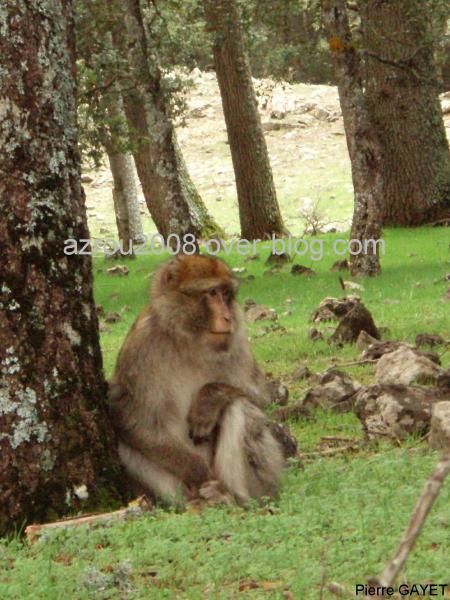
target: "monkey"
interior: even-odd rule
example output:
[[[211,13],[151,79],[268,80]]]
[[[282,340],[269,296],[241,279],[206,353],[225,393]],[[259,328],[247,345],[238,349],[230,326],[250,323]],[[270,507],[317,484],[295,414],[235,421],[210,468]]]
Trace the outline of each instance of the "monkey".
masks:
[[[152,497],[174,501],[178,498],[217,500],[245,502],[250,498],[276,495],[278,480],[285,461],[281,445],[271,430],[269,421],[261,409],[270,401],[266,379],[253,357],[246,335],[242,311],[236,301],[238,283],[231,269],[222,261],[214,257],[201,255],[178,255],[162,265],[153,278],[150,303],[135,320],[119,352],[115,369],[109,385],[109,400],[112,416],[118,435],[118,454],[127,474]]]

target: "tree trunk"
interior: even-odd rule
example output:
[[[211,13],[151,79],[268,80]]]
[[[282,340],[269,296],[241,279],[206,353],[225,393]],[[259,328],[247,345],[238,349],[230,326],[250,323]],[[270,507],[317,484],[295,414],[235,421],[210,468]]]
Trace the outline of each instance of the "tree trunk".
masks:
[[[120,124],[125,123],[126,119],[123,109],[123,103],[119,91],[114,89],[112,93],[106,94],[103,100],[106,105],[109,119],[108,132],[104,132],[104,145],[108,156],[111,172],[113,176],[113,199],[119,238],[121,242],[121,250],[124,255],[132,255],[132,241],[142,240],[143,232],[138,196],[134,172],[133,156],[123,150],[124,142],[123,136],[128,135],[128,131],[121,131]]]
[[[353,47],[345,0],[323,0],[323,19],[327,30],[338,87],[339,96],[351,165],[354,194],[354,211],[351,232],[352,247],[350,257],[350,271],[352,275],[376,275],[380,272],[378,241],[381,235],[381,217],[379,208],[382,197],[381,151],[378,139],[369,118],[361,78],[361,67],[359,58]]]
[[[272,236],[286,234],[278,204],[268,153],[258,110],[238,7],[235,0],[204,0],[205,14],[208,27],[214,34],[213,48],[216,72],[221,94],[223,109],[235,174],[240,216],[241,234],[244,239],[264,239]]]
[[[189,233],[199,238],[222,233],[208,213],[189,175],[178,145],[174,128],[169,115],[167,92],[161,89],[161,73],[156,64],[150,60],[145,29],[142,17],[139,0],[126,0],[119,5],[123,15],[119,24],[120,30],[113,32],[113,39],[116,46],[128,62],[130,79],[128,89],[123,93],[125,111],[131,131],[138,136],[135,146],[134,157],[138,174],[149,211],[160,234],[166,239],[172,233],[181,237]]]
[[[119,469],[115,454],[115,441],[107,412],[96,312],[92,292],[91,257],[77,254],[68,257],[64,251],[66,238],[89,239],[76,145],[76,122],[72,6],[71,0],[4,0],[0,36],[0,54],[2,58],[0,152],[0,196],[1,202],[0,243],[0,535],[31,520],[47,520],[78,508],[82,497],[88,492],[91,507],[104,498],[118,499]]]
[[[367,0],[361,4],[361,17],[363,29],[363,43],[366,54],[366,94],[370,117],[381,141],[384,188],[384,201],[382,207],[384,225],[418,225],[450,215],[450,154],[438,97],[439,79],[435,63],[435,36],[431,24],[429,3],[424,0],[393,0],[387,1]]]

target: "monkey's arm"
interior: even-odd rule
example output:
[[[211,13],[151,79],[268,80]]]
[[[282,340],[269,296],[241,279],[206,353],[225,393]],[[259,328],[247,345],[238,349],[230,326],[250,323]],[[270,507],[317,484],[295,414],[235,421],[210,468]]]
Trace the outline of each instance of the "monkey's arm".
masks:
[[[205,459],[182,441],[174,439],[168,435],[164,438],[160,434],[156,440],[151,433],[140,424],[132,428],[119,428],[119,436],[121,440],[145,456],[148,460],[171,473],[182,481],[190,488],[198,488],[205,482],[213,478]]]
[[[191,437],[195,440],[209,437],[220,420],[224,410],[235,400],[246,396],[242,390],[226,383],[211,383],[203,386],[197,396],[192,403],[188,417]]]

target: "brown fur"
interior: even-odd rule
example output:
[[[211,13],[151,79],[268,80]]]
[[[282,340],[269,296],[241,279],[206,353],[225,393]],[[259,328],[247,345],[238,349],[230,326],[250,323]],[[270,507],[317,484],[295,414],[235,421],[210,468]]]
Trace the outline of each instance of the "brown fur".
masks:
[[[128,474],[154,496],[172,498],[180,493],[186,497],[194,497],[199,494],[210,500],[218,489],[223,498],[228,493],[239,500],[274,493],[283,461],[280,446],[271,433],[266,418],[259,408],[269,401],[265,381],[251,353],[244,329],[242,313],[234,299],[237,283],[226,263],[213,258],[198,256],[180,256],[167,262],[154,277],[151,306],[145,308],[130,330],[119,353],[116,368],[110,384],[110,404],[119,437],[119,454]]]

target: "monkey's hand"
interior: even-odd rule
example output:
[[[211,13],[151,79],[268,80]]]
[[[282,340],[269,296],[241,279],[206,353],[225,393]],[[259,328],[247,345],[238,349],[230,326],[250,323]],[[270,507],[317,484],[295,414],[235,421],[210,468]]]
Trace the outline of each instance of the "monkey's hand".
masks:
[[[182,478],[183,481],[190,491],[198,490],[204,483],[212,478],[212,474],[210,469],[203,457],[197,454],[191,454],[186,462],[184,472]]]
[[[229,505],[233,504],[233,497],[229,494],[225,488],[222,483],[216,480],[212,480],[207,482],[200,488],[199,492],[199,496],[209,504],[225,504]]]
[[[235,399],[244,395],[242,391],[232,386],[222,383],[211,383],[202,387],[197,396],[192,403],[188,417],[191,439],[198,440],[208,438],[219,423],[223,413],[227,406],[232,403]]]

